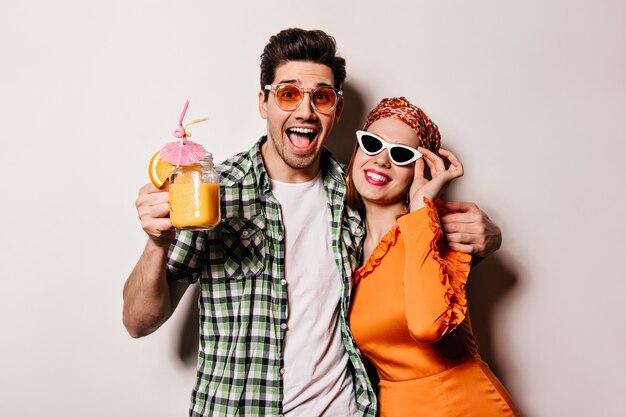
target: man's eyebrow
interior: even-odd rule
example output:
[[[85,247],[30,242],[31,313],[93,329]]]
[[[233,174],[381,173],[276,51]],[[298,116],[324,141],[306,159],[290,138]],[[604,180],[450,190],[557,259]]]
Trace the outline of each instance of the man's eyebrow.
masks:
[[[296,79],[288,79],[286,80],[282,80],[277,83],[278,84],[290,84],[299,85],[300,83],[300,81]],[[316,84],[316,87],[334,87],[333,85],[325,82],[320,82]]]

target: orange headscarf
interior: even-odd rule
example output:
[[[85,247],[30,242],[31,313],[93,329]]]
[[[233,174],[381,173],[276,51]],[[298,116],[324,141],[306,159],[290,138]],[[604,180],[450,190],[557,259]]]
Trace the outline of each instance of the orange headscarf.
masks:
[[[436,153],[440,146],[441,138],[438,128],[421,109],[411,103],[405,97],[384,98],[368,115],[362,130],[366,130],[371,124],[380,119],[387,118],[394,118],[400,120],[415,130],[421,146]]]

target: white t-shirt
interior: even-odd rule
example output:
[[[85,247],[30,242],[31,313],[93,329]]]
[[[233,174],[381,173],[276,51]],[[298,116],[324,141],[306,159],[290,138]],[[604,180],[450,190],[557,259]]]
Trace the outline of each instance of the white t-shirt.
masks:
[[[335,263],[331,245],[330,214],[321,174],[307,183],[286,183],[270,180],[272,192],[280,204],[286,239],[285,270],[288,295],[288,316],[284,347],[284,392],[283,409],[285,414],[291,417],[332,416],[351,416],[357,414],[352,377],[348,367],[349,358],[341,338],[340,319],[341,278]]]

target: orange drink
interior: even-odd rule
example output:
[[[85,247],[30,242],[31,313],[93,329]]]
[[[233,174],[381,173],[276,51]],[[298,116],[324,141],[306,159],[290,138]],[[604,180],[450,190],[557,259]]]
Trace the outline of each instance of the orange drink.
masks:
[[[212,154],[206,153],[205,157],[198,163],[185,166],[179,166],[174,169],[169,178],[169,189],[170,221],[175,228],[185,230],[209,230],[217,226],[221,220],[220,209],[219,174],[213,169]]]
[[[174,227],[185,230],[206,230],[214,227],[220,222],[220,210],[219,185],[212,183],[202,183],[188,182],[176,183],[176,182],[169,185],[170,207],[170,221]]]
[[[153,156],[149,164],[148,170],[150,179],[153,185],[163,192],[169,192],[170,217],[171,225],[178,229],[189,230],[209,230],[219,225],[221,220],[220,209],[221,204],[218,172],[214,168],[212,156],[203,146],[187,139],[190,135],[186,126],[207,120],[206,116],[182,124],[189,104],[189,99],[185,103],[177,128],[172,132],[178,141],[168,143]]]

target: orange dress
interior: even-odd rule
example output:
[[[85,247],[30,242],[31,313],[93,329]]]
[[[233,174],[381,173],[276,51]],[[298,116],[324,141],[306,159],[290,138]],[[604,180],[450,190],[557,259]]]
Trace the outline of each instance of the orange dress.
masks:
[[[350,326],[360,351],[376,366],[379,378],[379,411],[381,417],[411,416],[430,417],[463,417],[518,416],[506,390],[480,358],[469,320],[465,286],[470,268],[471,256],[444,247],[437,211],[429,200],[426,207],[401,217],[374,250],[369,260],[355,274],[356,286],[350,316]]]

